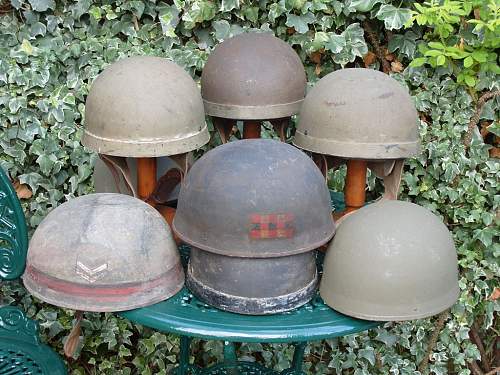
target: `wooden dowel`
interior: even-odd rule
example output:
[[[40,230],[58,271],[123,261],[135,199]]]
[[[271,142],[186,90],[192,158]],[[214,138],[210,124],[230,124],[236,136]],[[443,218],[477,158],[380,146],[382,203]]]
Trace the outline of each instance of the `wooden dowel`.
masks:
[[[261,125],[260,121],[245,121],[243,125],[243,138],[246,139],[260,138],[261,134]]]
[[[154,190],[156,186],[157,168],[157,163],[156,158],[152,157],[147,157],[145,158],[137,158],[137,189],[138,195],[140,199],[145,200],[150,197]]]
[[[345,212],[351,212],[361,208],[365,204],[366,194],[366,189],[367,162],[363,160],[347,160],[347,173],[344,194],[346,208]]]

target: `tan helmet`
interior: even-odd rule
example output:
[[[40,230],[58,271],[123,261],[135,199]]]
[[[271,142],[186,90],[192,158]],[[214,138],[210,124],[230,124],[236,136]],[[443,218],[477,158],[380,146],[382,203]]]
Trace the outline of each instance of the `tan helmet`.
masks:
[[[381,72],[370,69],[358,68],[351,68],[336,71],[327,75],[320,80],[307,95],[302,106],[294,140],[296,146],[312,152],[345,158],[374,160],[406,158],[418,154],[420,147],[417,112],[411,98],[406,89],[394,79]]]
[[[101,154],[131,157],[157,157],[185,153],[198,148],[208,142],[209,134],[205,122],[203,104],[199,90],[195,82],[183,69],[167,59],[149,56],[136,56],[120,60],[107,67],[92,84],[86,103],[85,114],[85,130],[82,143],[89,148]]]
[[[440,219],[427,209],[412,203],[399,201],[381,201],[364,207],[349,216],[341,223],[325,257],[323,276],[320,287],[320,295],[330,307],[344,314],[363,319],[382,321],[398,321],[424,318],[440,313],[454,304],[459,294],[457,256],[452,236]]]
[[[331,214],[330,196],[323,177],[310,158],[298,149],[286,143],[267,139],[248,139],[224,144],[209,151],[195,163],[186,176],[179,192],[177,210],[173,224],[174,232],[184,241],[193,247],[188,268],[186,284],[194,294],[204,301],[221,309],[244,314],[266,314],[290,310],[307,302],[316,292],[317,276],[314,250],[330,240],[335,229]]]
[[[211,116],[232,119],[272,119],[288,117],[298,112],[305,95],[306,79],[304,68],[299,57],[290,45],[270,34],[264,33],[244,33],[231,38],[218,45],[210,55],[204,67],[201,79],[201,87],[206,113]]]
[[[184,281],[184,274],[180,261],[180,257],[169,227],[161,216],[155,209],[138,199],[126,195],[110,193],[85,195],[71,200],[51,211],[36,230],[29,245],[26,270],[23,277],[25,286],[32,295],[51,304],[71,309],[87,311],[119,311],[132,309],[152,304],[169,298],[182,288]]]

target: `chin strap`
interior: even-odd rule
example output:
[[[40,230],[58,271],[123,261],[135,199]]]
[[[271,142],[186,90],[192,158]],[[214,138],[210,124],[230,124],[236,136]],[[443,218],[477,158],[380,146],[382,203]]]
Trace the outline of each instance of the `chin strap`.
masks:
[[[125,157],[114,156],[103,154],[99,154],[100,159],[104,162],[110,171],[114,179],[116,188],[119,193],[131,195],[138,198],[138,195],[131,178],[130,170],[128,166],[127,161]],[[125,189],[126,187],[127,191],[122,191],[122,186],[121,182],[123,178]]]
[[[78,346],[81,332],[81,322],[83,318],[83,311],[76,311],[75,316],[75,321],[71,330],[64,344],[64,353],[67,358],[72,358],[74,355]]]
[[[398,198],[402,174],[404,163],[404,159],[395,159],[397,160],[377,161],[368,162],[368,168],[374,172],[377,177],[382,179],[384,184],[384,192],[382,196],[375,201],[375,203],[387,200],[397,200]],[[335,158],[327,155],[313,154],[313,159],[318,166],[326,179],[327,171],[330,169],[335,169],[342,164],[343,164],[344,160],[339,158]],[[336,226],[339,227],[344,220],[356,211],[346,213],[335,220]]]
[[[236,121],[232,120],[223,118],[215,117],[212,118],[213,123],[219,134],[222,142],[224,144],[228,142],[233,132],[233,127]]]
[[[274,130],[277,134],[279,137],[281,141],[285,142],[286,140],[286,136],[287,130],[289,126],[290,120],[290,118],[286,117],[288,118],[282,118],[278,119],[270,120],[270,122],[272,125]]]
[[[404,159],[398,159],[394,160],[380,162],[369,162],[368,166],[376,175],[378,177],[383,179],[384,187],[385,190],[383,196],[377,200],[397,200],[398,198],[402,174],[404,163]]]

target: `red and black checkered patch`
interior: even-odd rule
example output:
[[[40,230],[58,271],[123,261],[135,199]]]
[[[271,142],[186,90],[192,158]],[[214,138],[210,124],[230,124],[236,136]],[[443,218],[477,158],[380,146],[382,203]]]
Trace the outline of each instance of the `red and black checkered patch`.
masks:
[[[250,223],[251,225],[249,235],[251,239],[263,239],[286,238],[290,238],[294,236],[295,229],[294,226],[294,215],[290,213],[286,213],[282,214],[250,214]]]

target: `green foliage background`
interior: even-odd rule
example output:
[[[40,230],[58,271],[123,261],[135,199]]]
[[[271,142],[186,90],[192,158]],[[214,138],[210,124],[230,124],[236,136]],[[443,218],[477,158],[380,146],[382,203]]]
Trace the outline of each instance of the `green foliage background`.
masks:
[[[459,256],[461,296],[446,322],[430,355],[429,371],[436,374],[470,374],[472,361],[486,371],[489,365],[498,365],[498,300],[489,299],[499,283],[499,204],[498,185],[500,165],[497,159],[490,156],[495,138],[500,135],[498,119],[499,96],[487,101],[478,116],[490,133],[484,140],[474,123],[470,150],[465,149],[463,139],[482,93],[499,91],[498,58],[494,50],[499,47],[499,1],[432,1],[420,5],[406,0],[394,2],[387,0],[282,0],[278,1],[218,0],[128,1],[94,0],[14,0],[0,2],[0,145],[2,152],[0,164],[13,178],[30,187],[34,195],[23,202],[31,228],[35,228],[49,211],[69,198],[92,192],[92,155],[80,145],[86,95],[92,81],[105,66],[122,57],[132,55],[154,55],[168,57],[184,67],[197,79],[212,48],[223,39],[250,29],[273,32],[293,46],[302,58],[311,84],[324,75],[343,66],[364,66],[363,57],[372,52],[379,58],[367,60],[371,68],[379,69],[387,48],[391,53],[393,76],[408,87],[421,114],[422,155],[407,162],[403,178],[403,197],[429,208],[439,215],[453,232]],[[391,323],[366,333],[309,344],[306,354],[306,370],[312,374],[419,374],[417,367],[424,357],[435,325],[435,318],[395,324]],[[74,374],[165,374],[174,366],[179,349],[178,338],[151,331],[110,314],[86,314],[83,324],[84,337],[78,352],[68,364]],[[20,283],[10,282],[1,285],[0,303],[16,303],[42,324],[43,338],[59,352],[71,326],[74,312],[44,304],[28,295]],[[277,369],[285,368],[291,360],[292,348],[286,345],[242,344],[238,351],[243,357],[253,356],[262,362]],[[196,341],[193,347],[194,361],[205,365],[221,358],[221,343]],[[470,339],[471,326],[477,330],[485,347],[482,359],[478,348]],[[331,176],[330,186],[339,189],[343,186],[341,170]],[[369,189],[376,192],[381,186],[370,176]]]

